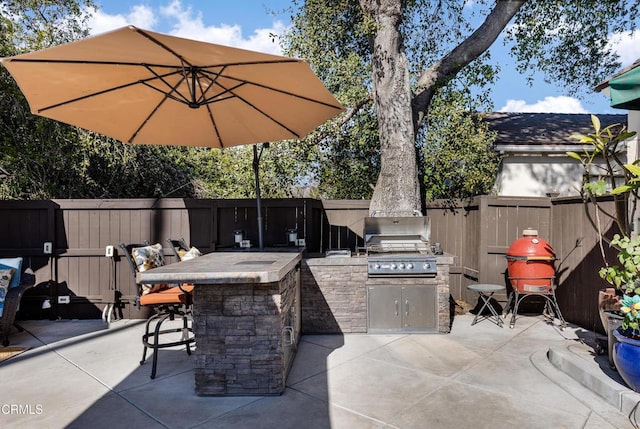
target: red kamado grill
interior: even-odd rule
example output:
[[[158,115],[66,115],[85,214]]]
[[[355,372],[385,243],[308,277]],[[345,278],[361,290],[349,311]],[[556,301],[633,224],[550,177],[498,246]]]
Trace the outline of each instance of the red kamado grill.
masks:
[[[523,237],[513,242],[507,251],[508,271],[512,286],[516,290],[521,293],[548,293],[555,278],[555,270],[554,266],[555,256],[555,252],[549,243],[538,237],[538,231],[531,229],[525,229],[523,232]]]
[[[510,327],[514,327],[519,304],[526,296],[541,296],[545,298],[546,309],[548,314],[555,314],[561,322],[563,330],[566,325],[558,306],[555,295],[555,251],[548,242],[538,237],[538,231],[528,228],[523,231],[523,236],[513,242],[507,251],[506,257],[508,262],[508,276],[514,291],[510,294],[507,306],[507,315],[513,303],[513,312]]]
[[[411,215],[398,212],[385,213],[381,212],[374,212],[371,217],[364,218],[364,229],[365,247],[368,258],[368,277],[435,277],[437,272],[436,259],[429,242],[430,228],[429,218],[422,216],[419,212],[415,212]]]

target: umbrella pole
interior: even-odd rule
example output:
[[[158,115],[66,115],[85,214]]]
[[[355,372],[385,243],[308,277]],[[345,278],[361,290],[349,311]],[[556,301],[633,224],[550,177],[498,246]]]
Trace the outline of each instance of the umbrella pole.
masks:
[[[263,222],[261,204],[261,199],[259,177],[259,162],[264,146],[261,146],[259,155],[258,152],[257,145],[253,145],[253,167],[255,179],[256,199],[257,212],[258,230],[258,239],[259,249],[261,252],[264,248],[263,239]]]

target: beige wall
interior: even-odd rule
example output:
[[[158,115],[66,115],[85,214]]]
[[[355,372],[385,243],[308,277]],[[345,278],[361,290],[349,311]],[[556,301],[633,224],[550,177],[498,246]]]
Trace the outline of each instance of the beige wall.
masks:
[[[548,193],[556,193],[560,196],[574,196],[579,195],[583,170],[581,165],[565,156],[547,156],[543,157],[533,156],[511,156],[502,160],[496,182],[496,191],[499,196],[544,196]]]

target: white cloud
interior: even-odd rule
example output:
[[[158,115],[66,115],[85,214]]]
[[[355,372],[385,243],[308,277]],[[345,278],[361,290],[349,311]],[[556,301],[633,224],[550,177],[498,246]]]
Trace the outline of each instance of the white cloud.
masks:
[[[583,108],[580,101],[576,98],[565,96],[558,96],[556,97],[549,96],[532,104],[527,104],[527,102],[523,100],[508,99],[504,107],[498,110],[501,112],[517,112],[540,113],[588,113],[587,110]]]
[[[157,10],[143,5],[132,6],[126,15],[120,14],[110,15],[102,11],[96,12],[90,21],[91,33],[96,34],[115,29],[131,24],[144,29],[170,33],[176,36],[268,53],[280,55],[281,51],[279,46],[271,40],[270,34],[280,34],[287,29],[281,21],[275,21],[270,28],[263,28],[255,29],[251,35],[244,37],[241,26],[234,24],[222,24],[218,26],[208,26],[204,23],[202,13],[182,4],[181,0],[173,0]],[[163,22],[171,30],[165,31],[155,29],[159,22]]]
[[[609,44],[620,56],[620,60],[623,67],[630,65],[640,58],[640,30],[635,30],[634,32],[616,33],[610,37]]]
[[[110,15],[99,10],[90,18],[89,23],[90,28],[93,35],[123,27],[128,25],[132,25],[146,29],[152,29],[157,21],[153,12],[149,7],[142,5],[136,5],[131,7],[129,12],[125,15],[120,14]]]

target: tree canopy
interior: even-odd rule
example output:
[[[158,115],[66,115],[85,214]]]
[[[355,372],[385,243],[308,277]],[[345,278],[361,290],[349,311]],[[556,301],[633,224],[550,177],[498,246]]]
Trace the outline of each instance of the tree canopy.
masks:
[[[487,93],[494,82],[499,65],[491,62],[490,47],[503,33],[520,70],[531,79],[535,71],[543,72],[547,80],[563,83],[571,95],[594,85],[621,67],[609,41],[612,34],[636,29],[638,7],[635,1],[596,0],[549,2],[518,0],[489,1],[365,0],[294,0],[292,29],[284,38],[288,53],[306,58],[349,110],[340,120],[341,135],[358,136],[320,151],[324,153],[366,149],[376,180],[370,209],[397,210],[421,209],[424,195],[428,198],[467,196],[490,191],[498,161],[491,147],[492,136],[473,114],[492,109]],[[357,178],[371,183],[371,176],[363,172]],[[356,140],[357,146],[346,146]]]
[[[300,141],[280,142],[266,150],[260,166],[264,197],[317,196],[332,198],[372,198],[372,209],[419,210],[426,199],[466,197],[491,192],[499,160],[492,146],[493,136],[482,121],[482,113],[493,109],[489,96],[500,66],[492,60],[489,49],[502,34],[521,72],[533,79],[533,72],[543,72],[547,80],[562,82],[571,95],[592,87],[621,67],[609,41],[612,34],[636,29],[638,6],[634,0],[591,0],[547,2],[518,0],[448,0],[292,0],[290,31],[281,38],[286,54],[305,58],[333,94],[347,107],[347,111]],[[250,197],[254,195],[250,147],[219,150],[197,148],[130,146],[96,134],[30,114],[26,101],[6,70],[1,69],[0,82],[0,198],[227,197]],[[8,56],[86,37],[86,13],[96,6],[91,0],[0,1],[0,56]]]

